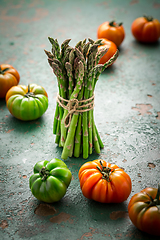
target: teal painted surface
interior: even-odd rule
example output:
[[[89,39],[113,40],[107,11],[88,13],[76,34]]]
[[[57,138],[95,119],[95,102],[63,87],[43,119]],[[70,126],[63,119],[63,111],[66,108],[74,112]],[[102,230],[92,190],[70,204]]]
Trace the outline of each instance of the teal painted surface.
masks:
[[[160,176],[160,69],[160,42],[152,45],[141,44],[135,41],[130,30],[133,20],[145,13],[159,19],[160,7],[160,1],[133,1],[103,1],[99,0],[89,1],[61,1],[46,1],[42,0],[32,1],[1,1],[0,14],[0,63],[8,63],[14,66],[19,72],[21,77],[20,84],[36,83],[42,85],[49,94],[49,107],[45,114],[37,121],[22,122],[12,117],[5,105],[5,100],[0,100],[0,149],[1,171],[1,187],[0,204],[1,208],[0,239],[55,239],[70,240],[103,239],[144,240],[157,239],[137,230],[128,218],[127,205],[132,195],[148,186],[157,187]],[[43,204],[33,197],[28,184],[34,164],[39,160],[49,160],[56,157],[61,159],[61,149],[54,144],[55,137],[52,133],[52,126],[56,102],[57,88],[57,81],[48,64],[44,49],[50,51],[51,46],[48,40],[48,36],[55,38],[61,43],[68,38],[72,38],[71,45],[75,45],[78,41],[88,37],[95,39],[98,26],[105,21],[114,19],[123,23],[126,33],[126,37],[120,48],[120,54],[114,65],[101,74],[95,90],[95,108],[94,112],[96,124],[104,144],[100,155],[93,154],[86,160],[79,158],[69,158],[65,161],[74,176],[65,196],[60,202],[52,204]],[[114,163],[123,168],[131,177],[133,188],[128,200],[121,204],[101,204],[85,199],[81,192],[78,179],[78,171],[81,165],[89,160],[97,159],[101,158]]]

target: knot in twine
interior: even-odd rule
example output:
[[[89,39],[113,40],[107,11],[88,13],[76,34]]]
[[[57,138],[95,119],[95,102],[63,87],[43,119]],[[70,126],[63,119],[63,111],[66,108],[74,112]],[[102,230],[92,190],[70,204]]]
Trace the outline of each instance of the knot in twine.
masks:
[[[84,112],[89,111],[94,108],[94,94],[91,98],[84,100],[72,99],[68,100],[63,98],[58,94],[57,99],[57,101],[61,107],[67,110],[68,110],[68,112],[64,120],[65,127],[69,127],[70,125],[73,113],[80,113]],[[64,103],[64,102],[68,104],[66,106]],[[67,125],[67,121],[68,119],[68,123]],[[88,103],[86,102],[91,101]],[[83,104],[84,103],[86,104]]]

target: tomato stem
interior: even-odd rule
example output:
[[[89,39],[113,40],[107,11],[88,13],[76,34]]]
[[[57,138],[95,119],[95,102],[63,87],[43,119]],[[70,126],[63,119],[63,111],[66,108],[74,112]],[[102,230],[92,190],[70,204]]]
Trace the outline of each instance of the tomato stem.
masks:
[[[28,84],[28,93],[30,93],[30,84]]]
[[[111,21],[110,23],[109,21],[109,25],[112,27],[118,27],[122,25],[124,23],[120,22],[122,23],[116,23],[115,21]]]
[[[153,21],[154,18],[152,16],[148,16],[144,15],[143,17],[148,21],[151,22],[149,21]]]
[[[111,173],[115,170],[113,169],[112,168],[103,166],[103,164],[101,160],[99,160],[101,167],[101,169],[98,165],[97,168],[101,173],[102,174],[102,178],[108,181],[109,183],[111,181],[110,178]]]
[[[158,208],[160,208],[160,184],[158,184],[158,190],[157,190],[157,194],[155,199],[157,200],[157,205],[159,205],[159,207],[157,206]],[[160,209],[159,210],[160,210]]]
[[[147,208],[149,208],[153,206],[156,206],[160,212],[160,185],[159,183],[157,193],[155,199],[153,199],[151,195],[147,193],[147,194],[150,198],[150,201],[144,202],[148,204]]]
[[[28,98],[31,97],[40,99],[32,92],[30,92],[30,84],[28,84],[28,91],[24,96]]]
[[[50,173],[48,169],[45,168],[47,167],[41,167],[43,168],[39,171],[41,172],[39,173],[42,179],[42,181],[44,181],[48,178],[49,174]]]
[[[4,74],[5,72],[9,70],[9,68],[6,68],[2,70],[0,66],[0,74]]]

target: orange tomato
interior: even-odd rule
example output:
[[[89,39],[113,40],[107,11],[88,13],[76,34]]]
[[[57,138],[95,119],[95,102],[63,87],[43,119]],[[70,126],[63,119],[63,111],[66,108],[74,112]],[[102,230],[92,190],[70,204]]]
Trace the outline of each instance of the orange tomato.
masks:
[[[117,51],[117,47],[116,44],[111,41],[110,41],[106,39],[102,39],[102,41],[103,45],[99,46],[98,48],[100,51],[103,47],[107,47],[108,49],[108,50],[102,58],[100,59],[99,64],[103,64],[107,62],[116,52]],[[112,65],[114,62],[111,64]]]
[[[7,92],[12,86],[16,86],[19,82],[20,80],[20,76],[18,72],[15,68],[8,64],[3,64],[1,65],[0,66],[0,98],[5,98]]]
[[[157,19],[153,19],[153,17],[149,17],[145,16],[144,17],[140,17],[134,20],[131,26],[131,31],[133,35],[138,41],[146,43],[151,43],[155,42],[159,39],[160,35],[160,23]]]
[[[138,193],[135,194],[131,199],[128,205],[128,209],[129,217],[134,225],[140,230],[150,234],[160,236],[160,212],[159,208],[160,204],[160,187],[159,185],[158,189],[149,187],[144,189]]]
[[[104,38],[109,40],[115,43],[117,47],[119,47],[123,41],[125,37],[125,31],[123,26],[122,23],[118,24],[115,22],[114,21],[110,22],[109,23],[108,21],[103,23],[98,27],[97,32],[97,38]]]
[[[130,177],[129,176],[125,171],[114,164],[112,164],[100,159],[101,160],[96,160],[88,162],[82,165],[79,171],[79,176],[80,186],[83,194],[86,198],[95,200],[96,201],[103,203],[118,203],[122,202],[126,200],[130,194],[132,186]]]

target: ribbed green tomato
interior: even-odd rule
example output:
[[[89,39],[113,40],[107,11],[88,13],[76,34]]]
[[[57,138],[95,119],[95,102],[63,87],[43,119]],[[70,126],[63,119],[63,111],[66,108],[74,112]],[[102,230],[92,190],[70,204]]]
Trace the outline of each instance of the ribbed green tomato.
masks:
[[[33,120],[34,120],[42,116],[47,109],[48,107],[48,97],[47,93],[43,87],[36,84],[31,84],[27,86],[23,85],[12,86],[14,87],[10,88],[6,95],[6,101],[7,107],[12,115],[17,118],[24,121]]]
[[[30,177],[29,181],[29,185],[32,193],[38,200],[43,201],[49,203],[56,202],[58,201],[64,196],[71,181],[72,175],[66,164],[61,160],[56,158],[53,159],[49,161],[45,160],[37,162],[34,167],[34,174]]]

